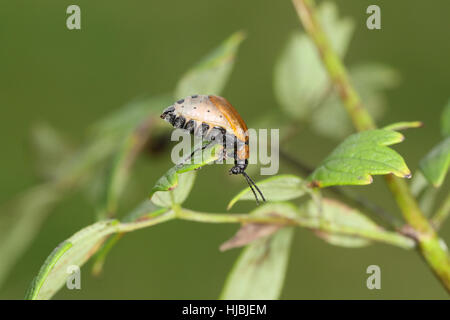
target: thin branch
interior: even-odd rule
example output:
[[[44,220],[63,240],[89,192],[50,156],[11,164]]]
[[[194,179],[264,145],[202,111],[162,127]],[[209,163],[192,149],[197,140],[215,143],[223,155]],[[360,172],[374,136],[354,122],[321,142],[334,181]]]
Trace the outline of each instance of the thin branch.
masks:
[[[346,109],[355,127],[359,131],[375,129],[375,124],[369,113],[363,106],[358,94],[352,85],[346,70],[342,62],[332,48],[323,30],[319,23],[315,13],[315,5],[313,0],[293,0],[293,3],[303,25],[318,49],[322,61],[331,79],[337,88]],[[431,225],[421,211],[415,199],[412,195],[405,181],[387,174],[386,179],[387,183],[397,202],[407,223],[414,229],[416,234],[420,252],[430,267],[449,293],[450,291],[450,260],[445,245],[441,245],[441,241]]]
[[[339,58],[335,53],[332,48],[327,37],[321,27],[314,12],[314,0],[293,0],[293,3],[300,18],[306,30],[316,45],[322,60],[328,72],[331,79],[338,90],[342,100],[358,131],[366,130],[375,128],[375,125],[370,115],[362,105],[359,96],[351,84],[346,70]]]
[[[298,218],[294,219],[280,216],[260,216],[248,214],[215,214],[198,212],[182,208],[175,211],[178,219],[208,223],[246,223],[277,224],[303,227],[311,230],[357,237],[398,246],[405,249],[412,249],[415,245],[413,240],[398,233],[382,230],[365,230],[357,228],[342,226],[338,226],[325,223],[321,223],[316,219],[302,219]]]
[[[99,275],[102,271],[106,257],[110,250],[123,235],[129,232],[152,226],[175,219],[206,223],[234,223],[245,224],[249,223],[258,224],[267,224],[289,226],[297,226],[312,230],[351,236],[384,243],[397,246],[404,249],[414,249],[415,243],[409,236],[381,229],[377,230],[362,230],[358,228],[344,227],[321,222],[317,219],[293,219],[281,216],[274,215],[268,216],[261,216],[249,214],[229,214],[231,213],[218,214],[199,212],[183,208],[178,205],[173,205],[172,209],[164,209],[154,212],[154,211],[144,214],[129,222],[117,222],[115,226],[115,233],[108,239],[103,247],[97,252],[95,261],[92,268],[92,274]]]

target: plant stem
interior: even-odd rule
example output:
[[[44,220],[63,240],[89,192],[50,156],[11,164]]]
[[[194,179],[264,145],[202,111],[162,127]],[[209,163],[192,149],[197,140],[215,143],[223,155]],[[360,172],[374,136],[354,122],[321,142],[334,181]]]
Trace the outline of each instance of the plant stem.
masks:
[[[358,94],[350,83],[349,77],[345,68],[338,57],[333,50],[327,38],[318,21],[314,11],[314,0],[293,0],[293,3],[302,22],[306,30],[318,48],[319,53],[332,81],[337,88],[343,102],[358,131],[372,129],[376,127],[370,115],[362,105]]]
[[[370,115],[363,106],[357,93],[350,81],[346,70],[342,62],[332,48],[316,17],[314,0],[293,0],[293,3],[303,25],[318,49],[320,56],[331,79],[337,88],[346,109],[355,127],[359,131],[375,129],[375,123]],[[430,267],[449,293],[450,291],[450,260],[445,245],[443,245],[432,227],[421,211],[415,199],[412,195],[405,181],[387,174],[386,179],[387,183],[397,202],[407,223],[414,229],[415,236],[420,252]]]
[[[434,215],[432,219],[432,223],[435,228],[439,229],[442,224],[449,215],[450,213],[450,193],[449,193],[442,204],[438,209]]]
[[[181,208],[176,213],[177,218],[184,220],[209,223],[248,223],[271,224],[277,224],[297,226],[316,231],[320,231],[358,237],[370,240],[382,242],[398,246],[405,249],[410,249],[414,247],[414,241],[409,238],[394,232],[379,230],[363,230],[356,228],[342,226],[338,226],[325,223],[320,223],[314,219],[302,219],[298,218],[294,219],[280,216],[261,216],[249,214],[215,214],[198,212]]]

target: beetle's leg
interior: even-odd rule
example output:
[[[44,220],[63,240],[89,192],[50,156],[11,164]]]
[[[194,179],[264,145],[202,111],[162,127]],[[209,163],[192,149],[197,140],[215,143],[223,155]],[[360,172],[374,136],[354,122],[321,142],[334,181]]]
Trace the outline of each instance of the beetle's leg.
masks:
[[[213,145],[211,141],[196,150],[194,150],[190,157],[191,158],[193,157],[196,152],[205,150],[208,146]],[[195,168],[194,170],[199,170],[203,167],[197,167],[199,168]]]
[[[223,148],[222,153],[222,163],[226,162],[227,156],[227,140],[226,131],[225,133],[223,129],[222,134],[222,144]]]
[[[179,164],[176,166],[182,166],[192,159],[195,154],[199,151],[201,151],[205,150],[208,146],[212,145],[212,141],[209,141],[208,143],[202,146],[195,149],[194,150],[191,154],[190,156],[185,159]],[[199,169],[198,167],[196,170]]]

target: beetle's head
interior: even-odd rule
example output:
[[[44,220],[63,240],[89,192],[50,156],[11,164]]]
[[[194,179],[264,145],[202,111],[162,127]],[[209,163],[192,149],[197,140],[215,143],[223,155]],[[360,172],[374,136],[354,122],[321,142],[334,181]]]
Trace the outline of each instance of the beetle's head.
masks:
[[[237,175],[238,174],[242,174],[244,172],[245,168],[244,166],[238,164],[238,165],[235,166],[230,169],[229,172],[231,174]]]
[[[174,110],[175,110],[174,106],[170,106],[166,108],[160,116],[160,118],[165,119],[171,114],[173,114]]]
[[[170,123],[172,123],[175,117],[174,113],[175,109],[174,106],[170,106],[166,108],[160,116],[160,118],[165,120],[169,122]]]

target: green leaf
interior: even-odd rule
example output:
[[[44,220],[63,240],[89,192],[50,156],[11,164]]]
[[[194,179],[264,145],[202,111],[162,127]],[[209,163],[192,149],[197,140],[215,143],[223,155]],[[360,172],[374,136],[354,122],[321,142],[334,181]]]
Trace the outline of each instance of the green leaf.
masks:
[[[154,116],[156,120],[160,120],[159,116],[164,108],[172,103],[173,97],[169,94],[165,94],[155,96],[136,99],[115,110],[94,124],[90,129],[92,139],[101,141],[104,139],[120,139],[135,130],[142,122],[151,117]],[[156,121],[157,125],[160,121]]]
[[[0,217],[0,255],[1,259],[0,268],[0,287],[6,279],[8,274],[23,253],[37,235],[41,226],[53,207],[65,194],[64,190],[52,184],[44,184],[25,191],[7,205],[2,206]]]
[[[114,157],[113,162],[105,181],[103,202],[99,216],[100,219],[111,217],[116,213],[118,205],[119,198],[128,180],[132,165],[136,159],[139,153],[145,145],[149,138],[153,122],[153,119],[148,119],[123,139],[123,141],[120,148]]]
[[[36,123],[31,130],[31,135],[33,147],[36,149],[37,156],[37,160],[36,160],[38,172],[43,175],[44,178],[51,179],[55,178],[54,175],[54,168],[59,165],[64,161],[66,161],[71,154],[72,150],[65,138],[60,135],[60,133],[51,126],[45,123]]]
[[[165,207],[169,207],[175,204],[181,204],[187,197],[193,185],[195,174],[194,170],[218,160],[222,153],[222,146],[218,144],[207,148],[201,152],[196,152],[192,163],[187,163],[174,166],[163,176],[157,181],[150,194],[150,197],[155,204]]]
[[[441,119],[441,131],[443,136],[446,137],[450,135],[450,100],[449,100],[446,105],[442,114]]]
[[[167,177],[167,181],[165,180],[166,175],[162,179],[166,182],[170,183],[171,186],[165,191],[158,191],[154,193],[151,197],[152,201],[157,205],[165,207],[169,207],[174,204],[179,204],[183,203],[189,194],[193,186],[196,175],[195,171],[190,171],[183,173],[178,173],[175,171],[169,171],[170,177]]]
[[[158,117],[160,113],[166,106],[170,104],[172,99],[167,96],[157,96],[152,98],[138,100],[129,104],[117,111],[106,117],[91,128],[91,134],[89,138],[89,142],[73,155],[70,159],[55,168],[55,174],[59,179],[72,181],[81,178],[91,178],[96,172],[99,164],[116,152],[121,149],[122,145],[117,141],[123,141],[124,137],[128,135],[142,124],[153,117],[157,120],[155,123],[156,127],[160,123],[165,127]]]
[[[289,200],[297,198],[301,196],[305,193],[307,188],[302,179],[294,175],[280,175],[274,176],[264,180],[258,182],[257,185],[261,191],[264,195],[267,201],[282,201]],[[249,187],[247,187],[235,196],[229,203],[227,209],[230,209],[237,201],[242,200],[254,200],[254,196]]]
[[[390,130],[376,129],[351,135],[334,150],[319,166],[308,178],[312,186],[323,187],[335,185],[361,185],[370,184],[373,180],[371,175],[378,175],[393,174],[397,176],[409,178],[411,175],[410,171],[403,159],[397,152],[387,147],[388,146],[403,141],[404,137],[400,133]]]
[[[230,273],[227,278],[225,285],[221,294],[220,299],[231,300],[231,299],[244,300],[278,299],[280,295],[285,277],[293,234],[293,227],[285,227],[269,237],[261,238],[253,242],[244,249],[235,263]],[[297,216],[296,209],[289,205],[288,204],[266,204],[256,209],[252,214],[259,215],[269,215],[274,214],[286,216],[291,218]]]
[[[270,238],[258,240],[245,248],[239,257],[227,279],[225,286],[220,298],[224,300],[271,300],[279,298],[283,284],[287,267],[290,246],[293,234],[293,230],[291,227],[280,230]]]
[[[175,95],[177,99],[196,94],[214,94],[219,95],[223,90],[232,70],[236,54],[239,46],[245,37],[243,32],[236,32],[226,40],[217,48],[206,57],[198,64],[184,75],[178,83],[175,91]]]
[[[435,203],[436,197],[438,194],[438,190],[428,183],[428,182],[420,170],[413,175],[413,177],[410,186],[411,191],[413,195],[417,200],[420,208],[426,216],[430,216]]]
[[[450,161],[450,137],[448,137],[436,146],[420,161],[419,166],[422,172],[429,182],[431,184],[437,187],[441,186],[447,173],[449,167]]]
[[[291,36],[286,47],[277,61],[275,66],[274,75],[274,89],[277,100],[286,113],[293,117],[302,118],[309,114],[318,104],[327,93],[330,87],[328,76],[323,66],[316,48],[308,35],[302,32],[296,32]],[[339,18],[337,10],[337,6],[331,2],[326,2],[318,7],[318,19],[331,42],[331,45],[341,58],[344,56],[347,49],[354,30],[354,24],[352,20],[348,18]]]
[[[27,292],[26,298],[35,300],[46,299],[50,299],[66,282],[68,276],[67,272],[67,268],[74,265],[80,267],[87,262],[90,257],[97,252],[105,240],[112,234],[132,231],[157,224],[174,218],[174,213],[163,208],[157,208],[153,205],[147,210],[156,210],[144,214],[140,211],[138,217],[134,216],[134,220],[127,222],[120,222],[117,220],[111,220],[101,221],[91,225],[81,230],[68,239],[61,243],[49,256],[41,268],[37,276],[32,282]]]
[[[379,119],[383,115],[386,103],[385,90],[392,88],[398,84],[399,78],[397,72],[390,67],[379,63],[368,63],[349,67],[349,73],[350,77],[366,108],[370,114],[375,119]],[[332,139],[342,139],[353,132],[353,126],[349,117],[345,110],[338,92],[334,90],[324,97],[320,104],[314,111],[311,118],[311,125],[313,129],[322,135]],[[328,120],[333,118],[333,122]]]
[[[39,299],[39,293],[47,277],[63,254],[72,247],[72,242],[65,241],[56,247],[45,261],[38,274],[33,280],[26,294],[26,300],[35,300]]]
[[[388,125],[382,128],[382,129],[387,130],[391,130],[396,131],[408,129],[413,128],[419,128],[423,126],[423,123],[419,121],[415,121],[411,122],[399,122]]]
[[[320,207],[312,201],[308,201],[305,205],[303,212],[305,212],[307,216],[301,216],[316,221],[317,225],[326,224],[332,225],[337,228],[351,228],[361,230],[377,232],[383,232],[384,230],[371,220],[355,209],[349,207],[344,204],[332,199],[323,198]],[[332,245],[347,247],[362,247],[372,243],[367,239],[355,237],[322,231],[315,231],[316,235]]]
[[[73,265],[81,267],[105,240],[107,236],[116,231],[115,225],[119,222],[116,220],[110,221],[102,221],[83,229],[75,234],[56,248],[45,262],[33,284],[31,289],[27,297],[29,299],[49,299],[63,286],[68,276],[67,271],[67,267]]]

